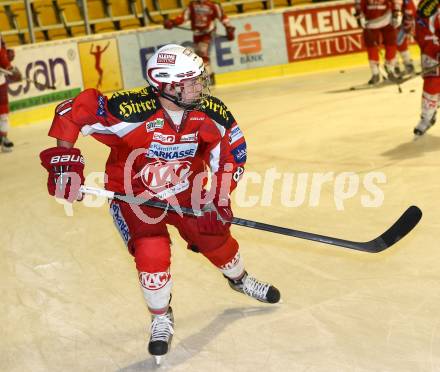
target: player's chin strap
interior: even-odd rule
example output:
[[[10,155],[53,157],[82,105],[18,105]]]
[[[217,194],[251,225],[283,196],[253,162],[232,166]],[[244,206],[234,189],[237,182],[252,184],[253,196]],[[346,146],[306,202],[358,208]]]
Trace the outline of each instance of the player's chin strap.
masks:
[[[378,253],[388,248],[396,243],[409,233],[418,223],[422,216],[422,212],[417,206],[412,206],[407,209],[393,225],[381,235],[374,239],[366,242],[359,242],[346,240],[282,227],[239,218],[234,217],[231,222],[232,224],[298,238],[315,241],[354,250],[372,253]],[[191,216],[200,216],[202,212],[189,208],[172,206],[166,203],[134,196],[130,195],[126,195],[115,192],[87,186],[81,186],[80,191],[81,193],[101,196],[131,204],[148,206],[177,213],[181,212],[186,215]]]
[[[179,96],[179,97],[174,96],[166,93],[165,94],[164,89],[160,90],[155,89],[158,95],[164,98],[185,110],[193,110],[195,109],[201,104],[203,95],[197,102],[191,103],[184,103],[182,100],[182,94],[181,92],[177,92]],[[175,87],[176,91],[180,87]]]

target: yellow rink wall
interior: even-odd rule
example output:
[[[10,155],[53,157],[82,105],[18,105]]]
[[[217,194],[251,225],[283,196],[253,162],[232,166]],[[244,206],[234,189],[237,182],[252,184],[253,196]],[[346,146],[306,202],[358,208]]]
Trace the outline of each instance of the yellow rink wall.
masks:
[[[299,74],[314,73],[322,71],[335,70],[341,70],[363,66],[367,67],[367,57],[365,52],[319,59],[303,61],[281,65],[264,67],[248,70],[231,72],[217,75],[216,78],[218,86],[229,84],[237,84],[271,78],[279,78],[285,76],[291,76]],[[14,112],[10,114],[10,122],[12,126],[17,126],[26,125],[38,122],[51,120],[56,104],[54,103]],[[414,60],[418,60],[419,56],[419,50],[417,46],[413,45],[410,50]]]
[[[363,51],[362,33],[354,16],[354,0],[338,0],[329,2],[284,8],[262,13],[246,13],[232,17],[232,22],[236,28],[236,37],[234,41],[229,41],[221,35],[223,30],[220,26],[211,51],[211,63],[216,74],[216,82],[218,86],[331,70],[343,70],[360,66],[368,67],[367,53]],[[139,88],[145,84],[145,68],[148,58],[162,45],[172,43],[191,45],[191,32],[174,29],[169,31],[159,26],[73,38],[54,42],[40,43],[21,46],[16,49],[16,65],[29,79],[10,86],[10,120],[12,127],[51,120],[57,103],[76,95],[85,88],[96,88],[109,94],[115,90]],[[410,46],[414,60],[418,59],[419,52],[417,46]],[[43,89],[28,80],[43,81]],[[53,91],[46,88],[51,85],[57,86]]]

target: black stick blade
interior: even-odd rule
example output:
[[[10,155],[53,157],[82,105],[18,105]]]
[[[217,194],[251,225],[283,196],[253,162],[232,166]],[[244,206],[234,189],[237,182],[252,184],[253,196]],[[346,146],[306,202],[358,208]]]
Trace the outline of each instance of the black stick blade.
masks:
[[[370,252],[380,252],[388,248],[393,245],[399,241],[411,231],[418,223],[421,219],[422,215],[422,211],[416,206],[410,206],[394,224],[386,231],[382,235],[375,239],[364,244],[371,245]]]

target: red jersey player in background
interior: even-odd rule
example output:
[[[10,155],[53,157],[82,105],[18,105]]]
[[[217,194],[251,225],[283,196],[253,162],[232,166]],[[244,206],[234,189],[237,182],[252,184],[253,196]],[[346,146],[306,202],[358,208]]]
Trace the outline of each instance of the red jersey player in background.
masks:
[[[224,12],[220,4],[214,2],[209,0],[192,0],[187,7],[179,16],[174,19],[168,19],[164,21],[164,28],[171,29],[186,22],[190,21],[195,51],[203,60],[212,84],[215,84],[215,78],[211,66],[209,53],[213,35],[216,29],[215,20],[217,19],[222,23],[226,30],[226,38],[231,41],[235,38],[234,34],[235,28],[231,23],[229,19]]]
[[[400,24],[400,14],[401,4],[400,0],[355,0],[356,17],[359,25],[363,30],[363,35],[372,76],[367,84],[376,84],[380,82],[379,63],[379,48],[383,42],[385,49],[385,69],[389,80],[395,81],[400,78],[396,69],[396,64],[397,36],[396,29]]]
[[[424,82],[423,87],[421,111],[421,117],[419,122],[413,131],[416,137],[424,134],[436,121],[436,113],[439,102],[440,86],[440,69],[438,65],[440,60],[440,23],[439,0],[421,0],[417,7],[416,28],[415,38],[420,48],[421,54],[421,64]]]
[[[110,208],[115,224],[130,252],[134,257],[140,285],[152,318],[149,352],[158,359],[168,351],[173,332],[173,314],[170,306],[172,279],[170,273],[170,239],[166,225],[174,225],[191,250],[202,253],[226,278],[233,289],[263,302],[277,303],[281,293],[272,285],[261,282],[246,273],[238,244],[231,235],[229,227],[232,215],[229,197],[243,173],[246,159],[246,144],[242,133],[231,113],[220,100],[207,94],[208,79],[202,59],[191,50],[177,45],[168,45],[158,50],[149,60],[147,66],[147,77],[150,87],[137,92],[131,91],[116,93],[109,100],[95,89],[85,90],[72,100],[65,101],[58,106],[49,134],[57,139],[57,146],[43,151],[40,155],[43,167],[48,170],[48,192],[71,201],[77,199],[80,184],[84,182],[84,161],[79,149],[74,147],[79,132],[90,135],[111,148],[106,167],[108,181],[106,188],[123,193],[164,200],[171,204],[203,210],[201,217],[189,217],[148,207],[135,206],[112,200]],[[212,173],[210,192],[204,188],[207,168]]]
[[[0,72],[0,144],[2,152],[8,152],[12,151],[14,144],[8,139],[7,135],[9,130],[9,123],[8,116],[9,112],[8,89],[8,81],[17,81],[21,80],[21,73],[14,67],[11,64],[15,56],[14,49],[8,49],[0,34],[0,68],[10,71],[12,73],[8,74]]]
[[[405,73],[409,74],[413,74],[415,70],[414,64],[409,51],[408,48],[411,37],[414,33],[415,28],[415,24],[416,8],[413,0],[403,0],[402,5],[402,22],[398,29],[397,44],[397,49],[402,59],[404,66]]]

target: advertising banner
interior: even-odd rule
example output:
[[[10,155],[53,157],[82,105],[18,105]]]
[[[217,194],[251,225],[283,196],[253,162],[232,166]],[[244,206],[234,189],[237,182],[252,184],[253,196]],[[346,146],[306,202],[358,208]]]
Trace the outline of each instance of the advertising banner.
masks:
[[[83,86],[81,74],[81,68],[78,56],[78,51],[76,42],[64,41],[63,42],[47,44],[38,44],[20,47],[15,48],[16,54],[13,64],[18,67],[24,77],[37,82],[37,84],[24,80],[20,82],[9,84],[8,89],[11,111],[49,103],[61,101],[72,97],[78,94],[81,90]],[[47,87],[53,86],[57,89],[52,90]]]
[[[217,73],[236,71],[264,66],[288,63],[287,53],[285,43],[279,41],[285,39],[282,13],[275,14],[265,14],[242,17],[232,19],[232,23],[236,28],[236,38],[233,42],[226,39],[224,27],[220,24],[217,25],[217,32],[212,42],[210,52],[212,69]],[[122,63],[121,67],[123,75],[124,87],[127,89],[141,86],[146,84],[146,64],[149,57],[154,53],[157,48],[170,43],[175,43],[193,48],[192,37],[192,32],[178,29],[167,30],[159,29],[124,34],[117,36],[118,44]]]
[[[81,65],[84,88],[95,88],[103,92],[109,92],[122,89],[123,87],[117,42],[115,38],[110,38],[84,42],[79,42],[78,47]]]
[[[285,32],[283,26],[283,18],[281,13],[277,14],[263,14],[245,17],[233,18],[232,22],[236,29],[235,33],[236,37],[234,41],[229,41],[224,37],[217,37],[215,40],[211,62],[215,72],[220,73],[288,63],[286,47],[282,41],[285,39]],[[219,26],[218,34],[224,33],[222,26]]]
[[[354,3],[335,3],[331,5],[287,11],[283,14],[287,49],[289,62],[312,59],[359,52],[365,49],[362,38],[362,31],[358,26],[354,14]]]

